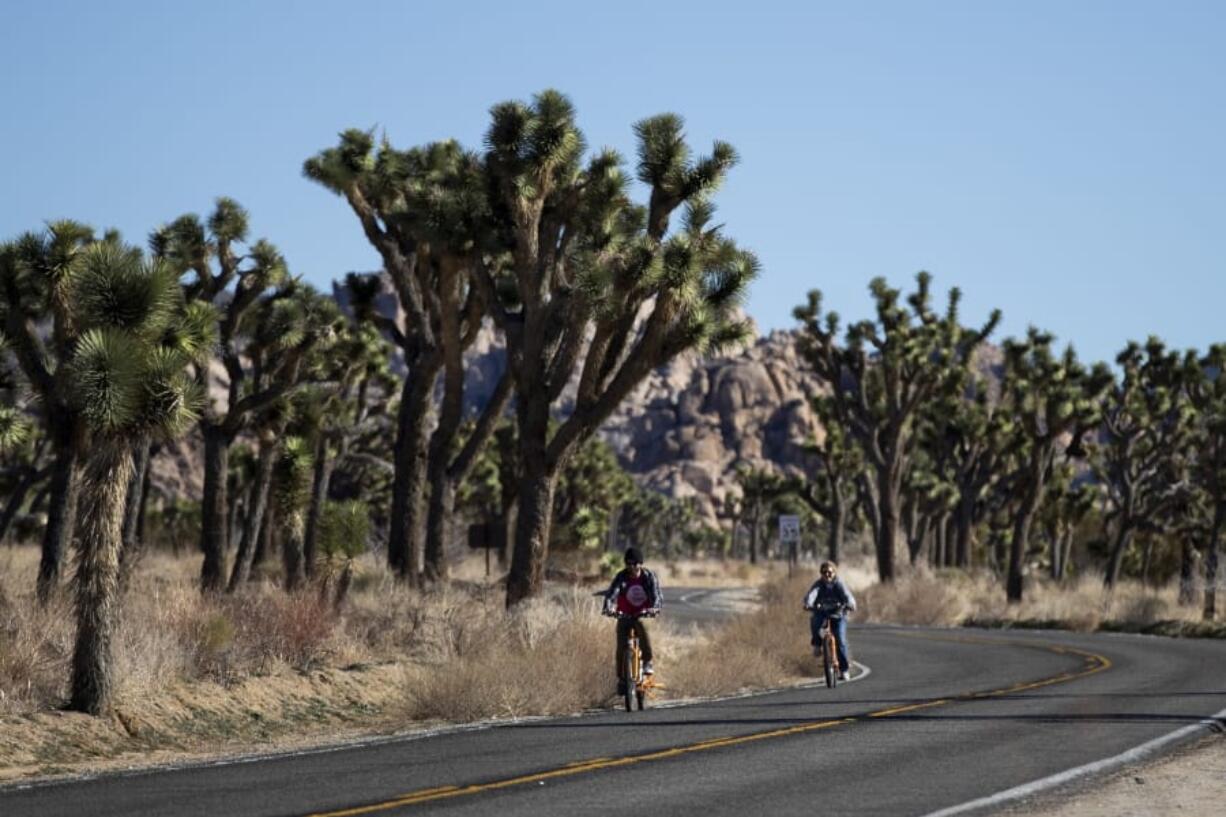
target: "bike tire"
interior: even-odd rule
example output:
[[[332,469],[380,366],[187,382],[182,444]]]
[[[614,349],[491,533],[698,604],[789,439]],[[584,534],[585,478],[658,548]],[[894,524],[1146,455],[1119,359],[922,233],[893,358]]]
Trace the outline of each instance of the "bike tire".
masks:
[[[636,693],[637,708],[641,711],[645,709],[645,692],[641,689],[636,689]]]
[[[824,676],[828,688],[835,688],[837,683],[837,673],[836,666],[837,658],[830,638],[827,638],[823,640],[822,652]]]

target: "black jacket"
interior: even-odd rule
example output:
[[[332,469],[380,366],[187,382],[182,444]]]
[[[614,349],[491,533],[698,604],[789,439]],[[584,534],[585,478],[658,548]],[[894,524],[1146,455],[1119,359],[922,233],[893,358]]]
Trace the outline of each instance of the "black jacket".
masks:
[[[605,595],[604,609],[606,613],[616,610],[616,601],[626,587],[630,574],[628,568],[624,568],[614,578]],[[650,601],[649,608],[657,610],[662,606],[662,596],[658,582],[653,572],[644,567],[642,570],[643,586],[648,595]]]

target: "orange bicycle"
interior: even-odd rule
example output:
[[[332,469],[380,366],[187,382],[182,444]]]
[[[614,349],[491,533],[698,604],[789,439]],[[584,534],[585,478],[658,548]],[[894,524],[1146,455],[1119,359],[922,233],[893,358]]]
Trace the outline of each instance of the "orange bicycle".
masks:
[[[621,660],[622,674],[618,681],[626,711],[632,711],[636,703],[638,710],[644,710],[646,699],[652,696],[655,689],[662,687],[654,682],[654,675],[648,675],[643,672],[643,661],[638,636],[634,629],[630,628],[627,638],[627,643]],[[619,619],[629,619],[633,617],[614,612],[607,612],[603,614]]]
[[[823,675],[828,688],[833,688],[837,686],[839,672],[838,657],[838,640],[832,622],[837,618],[841,618],[843,613],[843,605],[835,603],[829,603],[821,605],[820,610],[826,613],[826,617],[818,634],[819,650],[823,665]],[[805,610],[811,612],[816,608],[806,606]]]

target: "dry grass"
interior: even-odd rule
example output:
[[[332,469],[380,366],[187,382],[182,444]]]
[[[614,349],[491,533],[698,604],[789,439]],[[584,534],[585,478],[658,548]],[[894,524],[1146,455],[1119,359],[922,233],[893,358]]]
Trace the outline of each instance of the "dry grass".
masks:
[[[402,588],[370,556],[360,563],[347,606],[339,612],[312,591],[287,597],[271,579],[254,582],[234,597],[204,598],[196,588],[197,560],[152,554],[145,560],[124,605],[115,651],[119,682],[115,718],[107,721],[57,711],[64,700],[73,631],[67,593],[42,610],[32,598],[38,555],[35,548],[0,549],[0,779],[112,762],[138,762],[177,753],[197,755],[314,736],[318,741],[357,731],[404,729],[406,724],[569,713],[613,703],[613,623],[600,617],[590,588],[563,587],[508,614],[501,587],[486,580],[480,555],[458,564],[452,584],[426,592]],[[657,670],[666,698],[708,696],[791,683],[816,674],[801,599],[815,572],[808,564],[790,581],[776,566],[698,561],[654,565],[666,585],[728,586],[761,583],[761,605],[716,630],[680,629],[666,617],[651,625]],[[1173,588],[1154,589],[1126,583],[1108,594],[1094,575],[1061,585],[1031,579],[1021,605],[1006,605],[1000,583],[991,576],[912,570],[890,585],[877,585],[870,561],[843,564],[840,572],[861,602],[857,620],[929,625],[1060,626],[1083,630],[1141,628],[1162,620],[1195,620],[1199,612],[1178,607]],[[586,576],[583,564],[568,569]]]

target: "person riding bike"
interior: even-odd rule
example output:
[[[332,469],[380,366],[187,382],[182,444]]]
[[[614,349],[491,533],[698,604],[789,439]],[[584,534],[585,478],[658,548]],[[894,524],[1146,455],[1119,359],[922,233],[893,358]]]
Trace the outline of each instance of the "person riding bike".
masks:
[[[654,616],[659,613],[662,601],[659,584],[653,572],[643,566],[643,560],[638,548],[628,547],[624,554],[625,568],[616,575],[605,594],[604,615],[617,616],[617,639],[616,666],[618,682],[618,694],[624,694],[625,654],[631,629],[637,634],[643,661],[643,671],[645,675],[653,675],[652,650],[647,630],[641,618]]]
[[[837,577],[837,565],[829,560],[820,564],[819,577],[804,596],[804,609],[812,611],[811,626],[811,640],[816,656],[821,654],[820,632],[828,618],[837,638],[837,657],[839,668],[839,680],[846,680],[849,666],[846,618],[845,613],[855,611],[856,605],[854,597],[843,581]]]

